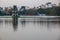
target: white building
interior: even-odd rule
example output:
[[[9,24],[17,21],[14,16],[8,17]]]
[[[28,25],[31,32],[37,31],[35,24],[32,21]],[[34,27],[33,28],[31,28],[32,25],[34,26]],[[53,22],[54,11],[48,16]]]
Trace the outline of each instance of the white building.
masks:
[[[46,7],[48,8],[52,8],[53,7],[51,2],[47,2],[49,3],[46,3]]]

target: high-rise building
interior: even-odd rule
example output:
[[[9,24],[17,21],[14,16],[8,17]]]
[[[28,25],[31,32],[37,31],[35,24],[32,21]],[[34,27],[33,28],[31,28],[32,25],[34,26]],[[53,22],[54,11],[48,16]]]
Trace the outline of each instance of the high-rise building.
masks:
[[[52,8],[52,4],[53,3],[49,2],[47,4],[46,2],[47,8]]]

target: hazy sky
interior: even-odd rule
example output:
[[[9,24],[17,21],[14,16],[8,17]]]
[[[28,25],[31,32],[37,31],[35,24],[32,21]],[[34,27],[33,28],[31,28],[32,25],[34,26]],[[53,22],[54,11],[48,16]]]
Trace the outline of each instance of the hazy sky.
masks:
[[[46,4],[44,3],[50,2],[58,4],[59,2],[59,0],[0,0],[0,6],[1,6],[5,7],[6,5],[6,7],[9,6],[15,5],[20,6],[25,5],[23,6],[28,6],[32,7],[41,5],[42,4]]]

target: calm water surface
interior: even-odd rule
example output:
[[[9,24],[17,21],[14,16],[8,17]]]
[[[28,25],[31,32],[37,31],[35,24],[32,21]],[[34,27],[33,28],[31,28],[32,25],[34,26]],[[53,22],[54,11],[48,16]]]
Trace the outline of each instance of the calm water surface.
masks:
[[[18,21],[18,26],[13,26],[13,23],[8,21],[5,22],[1,21],[0,24],[0,40],[60,40],[60,22],[26,22],[24,21],[25,22]]]

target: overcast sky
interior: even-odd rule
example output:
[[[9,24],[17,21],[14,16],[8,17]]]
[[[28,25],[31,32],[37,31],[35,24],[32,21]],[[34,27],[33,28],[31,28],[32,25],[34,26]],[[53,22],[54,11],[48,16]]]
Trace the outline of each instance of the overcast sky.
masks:
[[[59,0],[0,0],[0,6],[4,7],[7,6],[5,7],[15,5],[19,6],[23,6],[22,5],[31,7],[38,6],[42,4],[44,4],[48,2],[51,2],[57,4],[59,3]]]

